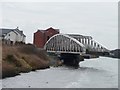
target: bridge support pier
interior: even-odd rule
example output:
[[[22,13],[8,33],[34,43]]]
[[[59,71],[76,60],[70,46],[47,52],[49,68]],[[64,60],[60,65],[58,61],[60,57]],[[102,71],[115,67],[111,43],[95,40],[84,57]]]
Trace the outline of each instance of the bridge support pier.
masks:
[[[66,53],[61,53],[61,58],[64,62],[64,64],[68,66],[72,66],[76,68],[80,67],[79,66],[79,62],[84,61],[84,59],[81,55],[80,57],[80,54],[76,54]]]

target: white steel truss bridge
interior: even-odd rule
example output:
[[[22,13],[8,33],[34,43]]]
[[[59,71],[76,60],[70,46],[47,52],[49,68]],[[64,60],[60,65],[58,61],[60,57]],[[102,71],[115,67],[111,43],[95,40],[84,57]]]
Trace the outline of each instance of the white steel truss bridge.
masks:
[[[98,52],[109,52],[109,50],[104,47],[100,44],[98,43],[94,40],[93,39],[91,36],[86,36],[74,34],[57,34],[53,36],[46,42],[46,43],[44,47],[45,50],[47,50],[47,52],[63,53],[68,53],[79,54],[83,54],[87,52],[85,51]]]

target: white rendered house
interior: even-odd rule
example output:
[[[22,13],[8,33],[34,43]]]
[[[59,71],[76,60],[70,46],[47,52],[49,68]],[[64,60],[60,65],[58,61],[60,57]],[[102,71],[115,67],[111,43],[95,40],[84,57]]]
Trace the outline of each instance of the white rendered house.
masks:
[[[1,34],[0,35],[0,39],[3,40],[9,41],[13,44],[15,44],[17,42],[21,42],[25,43],[26,37],[23,33],[23,31],[21,31],[17,28],[15,29],[0,29]]]

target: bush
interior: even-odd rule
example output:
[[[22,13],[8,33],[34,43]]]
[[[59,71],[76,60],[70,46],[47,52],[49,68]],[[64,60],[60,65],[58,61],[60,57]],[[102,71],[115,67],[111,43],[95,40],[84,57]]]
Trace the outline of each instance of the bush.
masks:
[[[13,55],[7,55],[6,60],[10,62],[15,62],[16,61]]]
[[[8,61],[8,62],[13,64],[17,67],[21,67],[22,66],[20,62],[19,63],[19,59],[18,61],[17,58],[13,55],[7,55],[6,59],[4,60]]]
[[[6,62],[2,62],[2,78],[14,76],[19,74],[18,73],[17,68],[16,68],[12,65]]]

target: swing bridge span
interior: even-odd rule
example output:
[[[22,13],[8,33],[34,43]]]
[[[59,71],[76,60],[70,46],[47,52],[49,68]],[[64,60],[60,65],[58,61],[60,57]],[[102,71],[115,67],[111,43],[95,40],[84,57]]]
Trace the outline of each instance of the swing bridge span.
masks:
[[[95,41],[91,36],[86,36],[74,34],[57,34],[53,36],[46,42],[46,43],[44,47],[45,50],[49,53],[54,53],[60,56],[63,61],[64,59],[64,63],[71,66],[79,66],[79,62],[82,61],[84,61],[84,58],[88,58],[87,59],[91,57],[92,56],[105,56],[103,55],[109,54],[110,51],[106,48],[100,44]]]
[[[109,50],[104,47],[100,44],[98,43],[94,40],[93,39],[91,36],[87,36],[72,34],[57,34],[53,36],[46,42],[46,43],[44,47],[45,50],[47,50],[47,52],[62,53],[68,53],[79,54],[83,54],[87,52],[85,51],[96,52],[102,52],[100,53],[105,52],[109,52]]]

